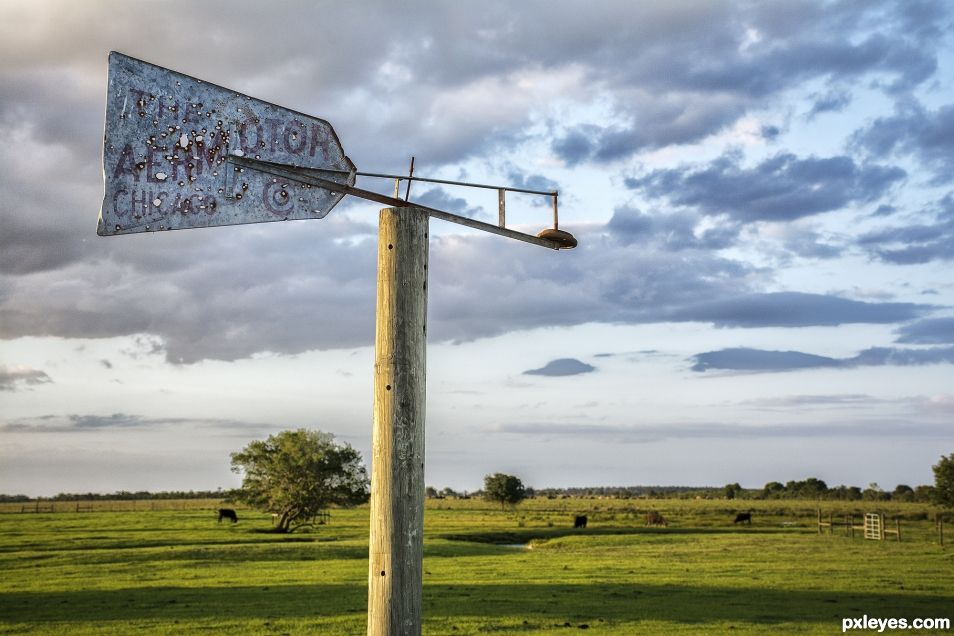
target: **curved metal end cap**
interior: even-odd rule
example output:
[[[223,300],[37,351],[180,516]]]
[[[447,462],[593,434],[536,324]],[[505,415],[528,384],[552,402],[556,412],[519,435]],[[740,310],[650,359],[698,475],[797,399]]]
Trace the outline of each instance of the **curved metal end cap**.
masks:
[[[557,243],[557,249],[570,249],[575,248],[578,244],[577,240],[573,235],[566,231],[550,228],[548,228],[540,232],[537,236],[544,239],[550,240]]]

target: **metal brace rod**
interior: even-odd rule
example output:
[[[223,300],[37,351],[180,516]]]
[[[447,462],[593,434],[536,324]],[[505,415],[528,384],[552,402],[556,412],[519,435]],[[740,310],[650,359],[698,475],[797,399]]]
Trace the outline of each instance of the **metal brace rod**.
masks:
[[[498,191],[498,209],[499,227],[504,227],[505,213],[505,192],[512,192],[533,194],[552,197],[552,203],[554,222],[553,228],[558,230],[558,191],[544,191],[510,187],[428,178],[414,177],[413,173],[409,176],[394,175],[381,173],[356,172],[356,176],[395,179],[395,190],[397,194],[401,180],[407,180],[410,188],[410,181],[417,181],[441,184],[488,189],[494,189]]]
[[[492,185],[412,176],[356,171],[354,175],[365,177],[391,179],[399,181],[415,181],[489,189],[547,196],[557,196],[558,190],[546,191],[518,188],[507,186]],[[326,168],[303,168],[312,171],[345,175],[352,174],[348,171]],[[259,161],[296,169],[299,167],[260,160],[253,160],[235,155],[230,155],[228,160],[241,159],[248,161]]]
[[[409,173],[407,181],[408,181],[404,199],[405,201],[409,201],[409,195],[411,186],[411,182],[413,179],[414,167],[414,163],[415,159],[412,155],[411,159]]]
[[[506,223],[506,205],[505,198],[506,190],[501,187],[498,191],[498,227],[505,227]]]
[[[561,247],[558,242],[461,216],[412,202],[320,178],[309,173],[312,169],[298,167],[261,160],[229,155],[227,161],[237,166],[244,167],[287,179],[361,198],[393,207],[415,207],[425,210],[430,216],[476,229],[556,250]],[[394,175],[389,175],[388,178],[399,178]],[[554,193],[542,193],[550,195]]]
[[[437,179],[412,176],[411,177],[405,176],[380,173],[359,172],[354,173],[358,176],[418,181],[433,183],[471,187],[498,190],[502,189],[506,191],[547,196],[555,196],[558,191],[546,191],[518,188],[506,186],[492,185]],[[346,174],[346,171],[337,171]]]

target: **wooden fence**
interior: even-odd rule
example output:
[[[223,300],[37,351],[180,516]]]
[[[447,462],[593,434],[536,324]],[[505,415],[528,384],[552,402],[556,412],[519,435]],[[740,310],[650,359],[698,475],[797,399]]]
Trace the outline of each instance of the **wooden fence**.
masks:
[[[83,513],[106,512],[126,512],[203,510],[216,509],[224,504],[223,499],[159,499],[137,500],[127,499],[61,500],[44,499],[21,502],[12,502],[0,503],[0,513],[25,513],[29,514],[46,513]]]
[[[830,511],[825,518],[819,508],[816,520],[818,534],[834,534],[836,528],[843,528],[847,537],[854,537],[857,530],[865,539],[878,540],[885,540],[889,537],[894,537],[899,543],[902,539],[901,520],[900,516],[896,517],[892,525],[888,522],[884,513],[865,513],[859,523],[855,523],[855,515],[851,513],[846,513],[839,519]],[[935,513],[934,528],[939,545],[944,546],[944,518],[943,513]]]

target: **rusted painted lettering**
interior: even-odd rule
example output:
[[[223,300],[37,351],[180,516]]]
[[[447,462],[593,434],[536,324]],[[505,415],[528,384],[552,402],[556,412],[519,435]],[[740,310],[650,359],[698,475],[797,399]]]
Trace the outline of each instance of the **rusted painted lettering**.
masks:
[[[111,53],[103,158],[106,187],[98,230],[101,235],[292,219],[316,219],[324,217],[343,196],[340,192],[304,187],[297,183],[276,182],[266,171],[229,164],[229,154],[281,164],[343,171],[330,178],[353,185],[355,171],[327,122],[116,53]]]
[[[167,113],[171,113],[171,118],[176,118],[179,108],[178,102],[166,97],[161,97],[158,101],[158,108],[156,116],[159,120],[163,120]]]
[[[318,153],[322,160],[327,160],[326,150],[327,140],[322,129],[313,123],[311,127],[310,144],[309,156],[314,157]]]
[[[285,125],[283,138],[285,151],[294,154],[301,154],[307,145],[306,130],[304,123],[297,119],[293,119]]]
[[[280,216],[286,215],[295,207],[289,189],[289,184],[283,184],[277,181],[269,181],[262,190],[262,200],[267,209],[273,214]]]
[[[126,175],[132,175],[133,181],[138,181],[138,171],[135,170],[135,161],[131,144],[127,143],[122,150],[113,172],[113,178],[121,178]]]
[[[279,141],[279,127],[283,124],[283,120],[276,118],[266,118],[265,121],[268,128],[270,142],[268,146],[270,153],[275,153],[277,149]]]
[[[119,201],[120,197],[124,197],[129,192],[124,188],[116,188],[113,194],[112,201],[113,212],[117,217],[122,218],[128,213],[128,209],[120,206]]]
[[[167,160],[169,161],[169,165],[171,174],[171,178],[173,182],[179,182],[179,172],[181,160],[177,152],[173,152],[171,155],[167,155]]]
[[[151,205],[151,200],[152,200],[146,190],[142,189],[134,189],[131,194],[130,199],[130,211],[134,217],[138,215],[143,217],[147,216],[150,211],[148,206]]]
[[[182,123],[186,124],[195,123],[201,123],[202,104],[190,99],[185,105],[183,116]]]
[[[226,136],[222,133],[217,133],[213,131],[208,135],[209,142],[204,144],[204,150],[200,151],[200,156],[204,159],[207,166],[210,170],[215,168],[217,160],[222,160],[226,152]]]
[[[162,183],[166,174],[164,171],[164,166],[160,165],[164,152],[155,146],[147,146],[146,155],[146,179],[147,183]]]
[[[264,130],[259,119],[249,116],[242,123],[239,128],[239,141],[242,151],[248,156],[253,156],[255,152],[259,149],[261,144],[264,143]],[[248,131],[250,127],[254,127],[255,135],[255,140],[253,144],[248,137]]]

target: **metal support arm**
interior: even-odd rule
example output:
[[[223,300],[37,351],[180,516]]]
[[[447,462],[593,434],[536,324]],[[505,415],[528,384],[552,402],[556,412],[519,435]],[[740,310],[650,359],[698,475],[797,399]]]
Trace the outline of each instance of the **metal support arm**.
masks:
[[[543,238],[465,217],[412,202],[324,179],[313,174],[321,170],[307,168],[303,168],[261,160],[229,155],[228,162],[236,166],[251,169],[294,181],[354,196],[392,207],[415,207],[425,210],[430,216],[476,229],[556,250],[567,246],[559,241]],[[551,195],[556,197],[555,193],[541,193]],[[414,180],[426,180],[413,177]]]

